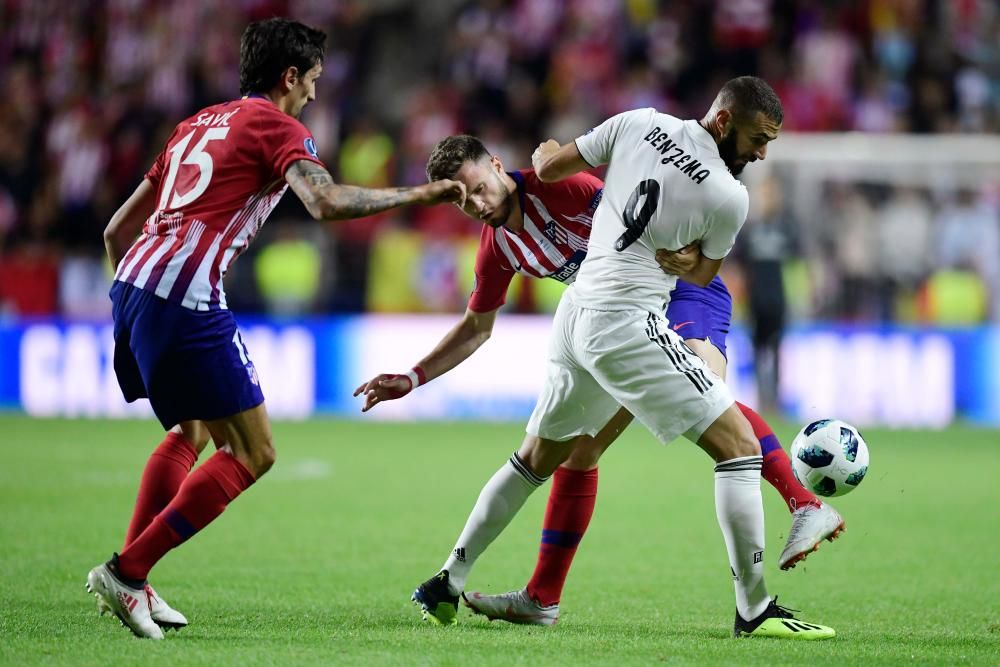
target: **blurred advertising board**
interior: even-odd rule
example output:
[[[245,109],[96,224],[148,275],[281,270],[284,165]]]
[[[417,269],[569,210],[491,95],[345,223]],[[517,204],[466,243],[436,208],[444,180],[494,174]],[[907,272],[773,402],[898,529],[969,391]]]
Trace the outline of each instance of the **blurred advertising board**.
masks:
[[[277,419],[303,419],[317,414],[380,420],[456,419],[527,420],[543,378],[550,321],[548,316],[500,316],[491,339],[465,363],[402,400],[384,403],[362,417],[353,389],[379,372],[404,372],[432,349],[459,318],[453,315],[372,315],[287,322],[240,317],[244,340],[260,376],[271,414]],[[939,329],[811,326],[792,328],[783,340],[779,392],[782,410],[796,422],[831,415],[862,425],[939,428],[959,419],[1000,427],[1000,328]],[[121,397],[111,364],[113,344],[110,324],[32,320],[0,324],[0,408],[19,409],[36,416],[97,417],[148,417],[152,413],[144,401],[129,405]],[[743,329],[735,328],[729,338],[729,384],[737,398],[755,406],[757,401],[750,344]]]

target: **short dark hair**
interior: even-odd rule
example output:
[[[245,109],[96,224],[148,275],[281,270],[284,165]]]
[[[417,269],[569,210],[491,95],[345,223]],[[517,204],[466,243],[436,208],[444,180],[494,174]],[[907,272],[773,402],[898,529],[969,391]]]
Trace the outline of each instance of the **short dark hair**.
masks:
[[[242,95],[265,92],[277,85],[283,72],[290,67],[297,67],[301,76],[324,60],[326,33],[287,18],[272,18],[248,24],[242,35],[240,49],[240,91]]]
[[[752,76],[742,76],[728,81],[723,85],[717,97],[718,106],[729,110],[733,115],[743,119],[753,118],[759,111],[777,124],[783,123],[783,109],[779,97],[767,82],[760,78]]]
[[[429,181],[434,181],[444,179],[453,179],[466,161],[476,162],[483,158],[491,155],[482,142],[476,137],[469,135],[454,135],[441,140],[432,150],[426,165],[426,174]]]

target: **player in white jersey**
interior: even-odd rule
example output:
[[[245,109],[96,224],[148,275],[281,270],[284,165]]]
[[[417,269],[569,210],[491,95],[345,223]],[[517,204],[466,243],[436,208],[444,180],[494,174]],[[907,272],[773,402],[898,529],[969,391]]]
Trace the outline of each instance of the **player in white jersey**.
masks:
[[[532,169],[506,170],[499,156],[492,155],[479,138],[457,134],[439,141],[427,160],[428,181],[450,178],[464,182],[468,194],[463,212],[483,223],[474,271],[475,281],[464,316],[423,359],[405,373],[378,375],[356,388],[355,396],[364,393],[363,413],[384,401],[398,399],[467,360],[490,336],[514,273],[533,278],[547,277],[570,285],[585,258],[593,215],[603,195],[603,182],[585,171],[553,183],[540,182]],[[553,475],[535,572],[522,590],[492,595],[467,590],[465,599],[474,612],[518,623],[552,625],[559,619],[559,598],[577,548],[590,522],[597,495],[599,459],[633,418],[623,407],[595,438],[580,435],[571,455]],[[671,325],[720,378],[726,379],[726,336],[729,330],[732,306],[728,290],[718,275],[705,289],[683,281],[683,277],[699,259],[696,245],[679,252],[657,252],[664,270],[679,277],[665,314]],[[779,564],[784,570],[809,555],[822,539],[832,539],[844,526],[838,512],[802,487],[794,477],[790,461],[767,423],[751,407],[736,403],[753,428],[764,456],[762,476],[782,495],[794,519]],[[457,608],[458,594],[439,602],[437,607],[422,605],[423,616],[447,616]],[[450,565],[455,581],[464,580],[462,570],[472,568],[477,554],[466,549],[466,560]],[[418,586],[413,598],[424,597]]]
[[[677,251],[696,242],[700,249],[695,267],[684,275],[688,281],[705,287],[716,275],[748,213],[748,194],[735,177],[747,163],[766,157],[767,143],[777,137],[783,115],[779,99],[765,82],[752,76],[726,82],[703,121],[684,121],[646,108],[617,115],[566,147],[547,141],[533,155],[534,170],[542,182],[561,180],[593,166],[609,163],[603,199],[595,212],[587,260],[562,298],[553,323],[546,382],[528,425],[525,445],[488,481],[453,552],[440,573],[419,588],[415,597],[429,609],[462,592],[471,561],[502,531],[533,490],[565,460],[577,435],[595,436],[623,405],[665,444],[682,434],[696,442],[714,459],[717,515],[727,545],[736,591],[735,635],[820,639],[834,636],[832,629],[795,620],[768,595],[763,578],[764,531],[760,489],[761,449],[751,429],[720,378],[670,329],[662,314],[677,277],[665,274],[656,258],[657,250]]]

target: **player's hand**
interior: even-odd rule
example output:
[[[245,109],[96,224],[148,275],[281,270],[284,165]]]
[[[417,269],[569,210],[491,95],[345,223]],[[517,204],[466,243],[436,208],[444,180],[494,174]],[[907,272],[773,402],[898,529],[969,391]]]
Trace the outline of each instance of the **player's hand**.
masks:
[[[676,251],[672,251],[665,249],[657,249],[655,256],[656,260],[664,272],[668,274],[680,276],[684,275],[692,271],[698,264],[701,257],[699,244],[695,242],[684,247]]]
[[[537,171],[546,158],[560,149],[560,143],[554,139],[550,139],[538,145],[532,155],[532,166]]]
[[[366,412],[379,403],[384,401],[398,399],[408,394],[413,388],[413,384],[408,376],[399,374],[381,374],[361,385],[352,394],[356,397],[364,392],[364,403],[362,407],[362,412]]]
[[[459,181],[443,179],[420,186],[420,203],[428,205],[453,202],[463,207],[465,203],[466,195],[467,194],[465,184]]]

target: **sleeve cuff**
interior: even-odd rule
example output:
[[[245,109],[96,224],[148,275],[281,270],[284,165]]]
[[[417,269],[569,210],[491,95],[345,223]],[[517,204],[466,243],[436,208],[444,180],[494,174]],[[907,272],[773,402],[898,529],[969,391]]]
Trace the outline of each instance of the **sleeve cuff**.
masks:
[[[573,141],[574,142],[581,157],[591,168],[595,168],[599,165],[592,163],[590,159],[586,156],[578,138]]]

